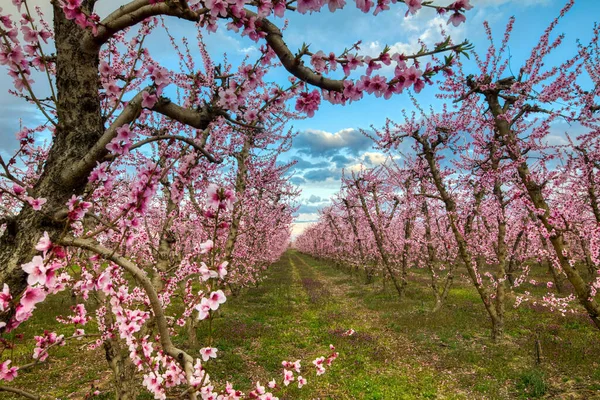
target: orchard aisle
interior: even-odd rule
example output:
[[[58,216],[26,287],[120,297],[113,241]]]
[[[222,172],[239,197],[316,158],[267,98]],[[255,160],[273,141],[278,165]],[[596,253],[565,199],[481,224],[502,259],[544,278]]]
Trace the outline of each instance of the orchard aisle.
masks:
[[[253,380],[259,380],[263,384],[277,375],[281,369],[280,361],[302,359],[302,375],[308,379],[308,385],[299,390],[295,382],[288,388],[284,398],[293,399],[360,399],[479,398],[468,390],[459,388],[450,372],[435,368],[422,349],[417,348],[407,339],[390,328],[380,313],[369,308],[359,297],[365,286],[343,273],[321,265],[309,257],[293,251],[287,253],[269,271],[267,280],[236,298],[230,298],[221,318],[214,322],[215,347],[219,348],[219,358],[206,365],[213,376],[223,376],[224,371],[232,372],[226,379],[245,388]],[[315,377],[312,360],[321,355],[326,356],[330,342],[341,355],[323,376]],[[357,331],[351,337],[344,334],[350,329]]]

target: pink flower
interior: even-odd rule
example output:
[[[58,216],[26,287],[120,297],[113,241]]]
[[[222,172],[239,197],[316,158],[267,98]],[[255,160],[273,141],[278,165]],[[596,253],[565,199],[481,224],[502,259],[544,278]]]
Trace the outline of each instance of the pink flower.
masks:
[[[11,367],[9,368],[10,363],[11,365],[11,360],[6,360],[6,361],[0,364],[0,380],[11,381],[16,378],[18,374],[17,372],[19,368],[17,367]]]
[[[288,386],[294,379],[293,371],[292,371],[285,369],[284,370],[284,382],[283,382],[285,386]]]
[[[269,380],[268,387],[272,389],[276,387],[277,386],[276,383],[275,379],[274,379],[270,381]]]
[[[406,3],[407,7],[408,5],[408,10],[406,14],[407,16],[410,12],[410,14],[414,14],[419,10],[422,8],[422,0],[407,0]]]
[[[345,5],[346,4],[345,0],[325,0],[325,4],[326,2],[331,13],[338,9],[342,9]]]
[[[99,66],[99,71],[102,76],[107,76],[112,72],[112,68],[110,66],[106,61],[102,61]]]
[[[213,209],[217,209],[219,206],[221,198],[220,199],[219,190],[219,186],[215,184],[211,184],[208,186],[207,193],[207,207]]]
[[[213,241],[209,239],[205,242],[200,244],[200,254],[204,254],[209,252],[213,249],[214,245]]]
[[[39,198],[35,199],[29,196],[25,196],[25,199],[28,203],[34,210],[39,211],[41,208],[47,201],[45,198]]]
[[[214,271],[209,269],[203,261],[199,270],[199,271],[201,275],[201,280],[206,281],[209,279],[218,277],[218,273]]]
[[[123,141],[127,141],[131,139],[133,135],[128,124],[122,126],[117,129],[117,134],[116,139]]]
[[[198,312],[198,318],[199,320],[203,320],[207,318],[209,316],[210,308],[208,301],[206,298],[202,298],[201,303],[196,306],[195,308]]]
[[[298,376],[298,388],[302,388],[307,382],[307,380],[301,376]]]
[[[470,0],[458,0],[449,6],[449,8],[457,10],[462,9],[469,10],[473,8],[474,7],[470,4]]]
[[[466,18],[462,13],[458,12],[454,12],[450,17],[448,20],[447,24],[453,23],[451,24],[456,27],[460,25],[460,24],[466,21]]]
[[[205,347],[200,350],[200,353],[203,361],[207,361],[211,358],[216,358],[218,349],[217,348]]]
[[[17,308],[17,315],[14,317],[21,322],[28,318],[31,312],[35,307],[36,304],[42,301],[46,298],[46,292],[42,288],[38,287],[34,288],[30,286],[26,289],[20,300],[20,304]],[[19,315],[22,318],[18,318]]]
[[[223,291],[222,290],[218,290],[216,291],[211,293],[207,301],[210,308],[213,311],[218,309],[220,305],[226,302],[226,297]]]
[[[218,265],[217,269],[218,275],[220,279],[225,279],[223,278],[227,275],[227,271],[226,268],[228,265],[228,261],[225,261]]]
[[[17,184],[13,184],[13,190],[15,194],[16,195],[20,195],[24,193],[25,193],[25,189],[19,185]]]
[[[156,95],[148,93],[149,92],[146,91],[142,92],[142,99],[143,97],[142,104],[141,102],[142,107],[150,109],[153,108],[157,101],[158,100]]]
[[[103,84],[103,86],[106,91],[107,95],[109,95],[109,97],[116,97],[120,94],[121,90],[121,89],[116,83],[113,79]]]
[[[313,117],[316,110],[318,110],[320,103],[320,96],[318,90],[314,90],[311,92],[302,92],[297,99],[295,107],[296,111],[305,112],[309,117]]]
[[[34,256],[31,262],[22,265],[22,269],[29,274],[27,279],[28,285],[32,286],[38,283],[43,286],[46,282],[46,269],[43,258],[40,256]]]
[[[8,307],[12,298],[10,294],[9,286],[5,283],[4,283],[2,292],[0,292],[0,311],[5,311]]]
[[[47,232],[44,232],[43,236],[41,237],[36,246],[35,249],[44,253],[44,254],[52,247],[52,243]]]
[[[167,85],[170,81],[170,79],[167,72],[165,68],[159,67],[153,67],[151,72],[151,76],[157,86],[163,86]]]

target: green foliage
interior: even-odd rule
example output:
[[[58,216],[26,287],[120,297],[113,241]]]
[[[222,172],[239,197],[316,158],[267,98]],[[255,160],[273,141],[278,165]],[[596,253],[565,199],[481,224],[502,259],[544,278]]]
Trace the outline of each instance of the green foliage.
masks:
[[[519,390],[521,398],[538,398],[544,395],[547,390],[547,386],[545,382],[545,376],[544,372],[537,369],[533,369],[522,372],[517,382],[517,389]]]

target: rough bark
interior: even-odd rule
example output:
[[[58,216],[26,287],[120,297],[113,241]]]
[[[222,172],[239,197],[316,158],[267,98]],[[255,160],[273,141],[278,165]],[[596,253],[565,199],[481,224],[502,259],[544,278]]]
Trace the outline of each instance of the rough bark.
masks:
[[[41,177],[33,189],[32,197],[45,197],[47,201],[39,213],[26,205],[16,217],[13,230],[6,230],[0,239],[0,283],[8,283],[12,296],[16,296],[26,288],[26,276],[20,265],[29,261],[36,253],[34,247],[45,230],[53,237],[61,230],[62,224],[53,219],[54,213],[63,208],[71,195],[82,193],[86,183],[86,178],[64,183],[61,175],[62,171],[83,157],[103,132],[98,91],[99,84],[98,69],[98,53],[91,54],[83,52],[80,46],[82,31],[76,24],[66,19],[60,7],[54,5],[54,27],[56,51],[56,77],[57,99],[56,103],[58,118],[54,138]],[[0,317],[5,323],[12,315],[13,309]],[[83,2],[84,7],[91,7],[93,3]]]

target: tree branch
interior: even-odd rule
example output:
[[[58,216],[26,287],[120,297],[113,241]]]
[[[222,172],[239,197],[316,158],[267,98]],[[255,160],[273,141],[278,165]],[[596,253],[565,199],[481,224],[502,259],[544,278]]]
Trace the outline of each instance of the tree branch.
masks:
[[[114,251],[88,239],[73,238],[71,237],[59,241],[60,245],[76,247],[91,251],[118,265],[135,277],[142,287],[148,296],[153,313],[154,313],[156,326],[160,335],[160,343],[165,353],[177,360],[185,372],[189,384],[193,376],[194,366],[194,359],[184,351],[176,347],[171,341],[169,329],[162,305],[158,296],[157,292],[147,274],[128,258],[115,254]]]
[[[200,152],[212,163],[218,164],[222,163],[222,159],[217,159],[201,146],[196,143],[193,139],[186,137],[178,135],[161,135],[157,136],[153,136],[141,141],[136,143],[131,146],[130,151],[149,143],[161,140],[178,140],[184,142],[188,144]],[[108,159],[112,159],[116,158],[116,155],[112,154],[105,157]]]
[[[197,22],[209,9],[202,9],[196,12],[190,10],[185,2],[166,2],[151,4],[150,0],[135,0],[122,6],[100,22],[97,33],[94,37],[90,32],[88,32],[83,47],[91,51],[96,51],[116,33],[122,30],[135,25],[150,17],[160,15],[166,15],[173,16],[190,21]]]
[[[5,392],[9,392],[34,400],[39,400],[40,398],[39,396],[29,392],[19,389],[11,387],[4,386],[0,386],[0,392],[5,391]]]

